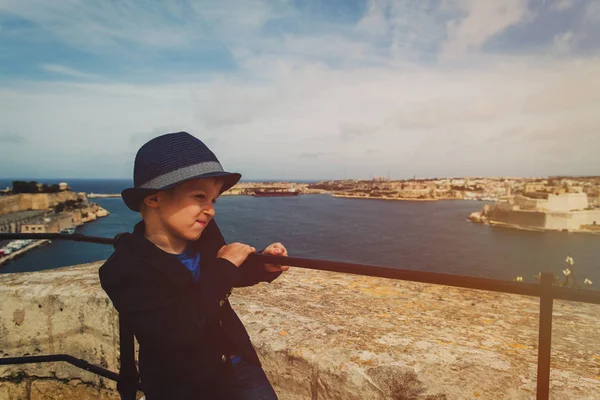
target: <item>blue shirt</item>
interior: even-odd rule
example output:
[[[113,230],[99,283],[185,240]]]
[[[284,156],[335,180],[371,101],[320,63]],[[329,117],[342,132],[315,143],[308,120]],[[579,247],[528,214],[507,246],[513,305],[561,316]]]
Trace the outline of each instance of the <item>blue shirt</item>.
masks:
[[[179,254],[174,254],[184,266],[191,272],[194,282],[198,282],[200,275],[200,252],[189,248],[186,248],[183,253]]]

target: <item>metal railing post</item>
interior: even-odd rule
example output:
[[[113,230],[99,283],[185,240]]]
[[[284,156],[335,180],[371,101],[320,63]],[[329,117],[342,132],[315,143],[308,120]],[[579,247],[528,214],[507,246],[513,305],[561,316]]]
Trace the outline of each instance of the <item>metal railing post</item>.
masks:
[[[119,315],[119,346],[120,356],[119,379],[117,385],[117,389],[121,396],[121,400],[135,400],[137,391],[141,386],[139,380],[139,374],[135,362],[135,350],[134,333]]]
[[[552,326],[553,298],[553,273],[543,272],[541,276],[540,316],[539,321],[539,334],[538,357],[537,385],[536,400],[549,400],[550,378],[551,346]]]

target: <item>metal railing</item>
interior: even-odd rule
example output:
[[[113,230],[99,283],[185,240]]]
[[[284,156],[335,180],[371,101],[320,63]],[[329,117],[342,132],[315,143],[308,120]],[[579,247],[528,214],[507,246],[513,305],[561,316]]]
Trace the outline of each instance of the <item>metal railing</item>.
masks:
[[[540,283],[520,283],[493,279],[401,269],[369,265],[291,257],[252,254],[248,257],[267,264],[287,265],[302,268],[344,273],[448,286],[538,297],[540,298],[538,361],[536,400],[549,400],[552,324],[553,303],[555,299],[596,304],[600,304],[600,291],[582,290],[553,286],[554,274],[547,272],[542,272]],[[117,381],[118,375],[112,372],[67,355],[52,355],[6,358],[0,359],[0,365],[64,361],[109,379]],[[117,239],[84,236],[79,234],[0,234],[0,239],[56,239],[105,244],[115,244]]]

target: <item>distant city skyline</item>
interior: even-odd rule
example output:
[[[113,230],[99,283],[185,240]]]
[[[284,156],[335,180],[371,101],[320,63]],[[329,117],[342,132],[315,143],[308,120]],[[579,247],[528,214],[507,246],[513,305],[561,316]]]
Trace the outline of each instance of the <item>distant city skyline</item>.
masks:
[[[412,176],[414,177],[398,178],[390,177],[389,181],[436,180],[436,181],[453,180],[477,181],[482,179],[495,180],[524,181],[562,179],[600,179],[600,175],[563,175],[541,176],[474,176],[446,176],[426,177]],[[133,178],[109,178],[101,177],[97,178],[63,177],[12,177],[0,177],[0,189],[4,189],[4,186],[9,185],[14,181],[23,181],[28,182],[35,181],[41,184],[57,184],[63,182],[102,181],[128,181],[133,182]],[[377,181],[388,182],[387,178],[380,180],[376,178],[382,178],[375,176],[366,178],[357,178],[353,177],[343,178],[303,179],[262,178],[242,177],[240,182],[280,182],[301,183],[328,181]]]
[[[475,176],[545,177],[555,175],[597,175],[600,171],[600,41],[600,2],[596,0],[508,0],[500,2],[469,0],[276,1],[250,2],[239,0],[212,2],[75,3],[7,0],[0,5],[0,114],[0,179],[22,176],[49,180],[57,176],[77,178],[130,179],[136,150],[149,139],[163,133],[185,130],[205,141],[228,170],[240,172],[247,180],[281,180],[368,179],[389,174],[393,179]]]

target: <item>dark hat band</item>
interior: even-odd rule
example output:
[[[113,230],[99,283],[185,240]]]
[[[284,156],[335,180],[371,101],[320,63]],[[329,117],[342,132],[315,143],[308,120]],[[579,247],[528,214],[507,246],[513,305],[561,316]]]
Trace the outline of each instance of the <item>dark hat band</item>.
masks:
[[[209,161],[192,165],[178,169],[156,177],[140,185],[139,188],[146,189],[161,189],[176,183],[201,175],[218,172],[225,172],[219,162]]]

